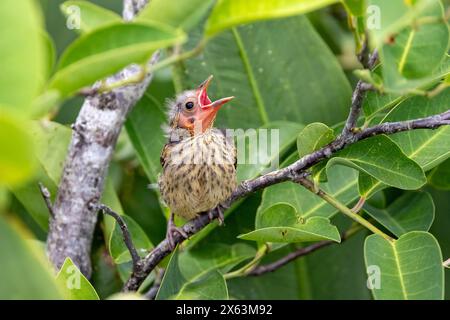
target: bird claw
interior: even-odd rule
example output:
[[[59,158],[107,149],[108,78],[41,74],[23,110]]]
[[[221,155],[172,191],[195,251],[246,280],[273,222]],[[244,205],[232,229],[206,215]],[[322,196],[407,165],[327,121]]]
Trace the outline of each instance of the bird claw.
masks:
[[[225,225],[224,223],[224,219],[225,219],[223,211],[221,206],[220,205],[217,207],[218,213],[218,219],[217,217],[219,224],[219,226],[223,226]]]
[[[224,224],[224,218],[223,209],[224,207],[219,204],[216,208],[218,215],[217,219],[219,223],[219,226],[223,226]],[[210,221],[214,220],[213,210],[210,210],[208,213],[208,218],[209,216]]]
[[[182,228],[178,227],[177,228],[173,222],[174,221],[169,221],[168,225],[167,226],[166,238],[168,239],[169,245],[171,250],[174,250],[176,245],[175,246],[174,233],[178,233],[183,239],[188,239],[188,235],[187,234]]]

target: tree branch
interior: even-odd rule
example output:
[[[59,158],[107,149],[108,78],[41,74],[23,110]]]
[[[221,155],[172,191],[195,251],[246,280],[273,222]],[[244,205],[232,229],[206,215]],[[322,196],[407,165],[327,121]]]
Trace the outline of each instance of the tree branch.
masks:
[[[156,274],[155,279],[153,284],[147,292],[146,292],[144,296],[148,299],[150,300],[154,300],[156,297],[162,281],[165,271],[165,270],[161,268],[156,270]]]
[[[333,241],[321,241],[316,243],[315,243],[305,247],[300,248],[294,251],[274,262],[264,265],[257,266],[247,275],[252,276],[258,276],[262,275],[266,273],[273,272],[278,269],[284,266],[290,262],[298,258],[309,254],[317,250],[328,246],[337,243]]]
[[[105,214],[109,215],[115,219],[121,230],[123,239],[126,246],[131,256],[133,265],[133,270],[135,270],[140,262],[140,257],[133,243],[131,235],[125,221],[120,215],[104,204],[101,204],[97,206],[96,210],[101,210]]]
[[[291,262],[298,258],[308,255],[318,250],[333,244],[338,244],[333,241],[319,241],[321,242],[314,243],[308,246],[299,248],[283,257],[271,263],[264,265],[260,265],[253,269],[248,275],[251,276],[259,276],[271,272],[273,272]],[[356,225],[356,227],[353,227],[341,234],[341,243],[342,243],[363,229],[360,225]]]
[[[42,196],[46,204],[46,205],[51,217],[52,217],[56,216],[54,214],[53,205],[51,201],[51,195],[48,189],[40,182],[39,181],[38,185]]]
[[[353,134],[354,129],[361,112],[364,97],[365,93],[369,90],[371,86],[359,79],[352,96],[351,106],[350,111],[341,135],[342,139],[345,139]],[[368,69],[372,69],[375,65],[378,59],[378,52],[375,50],[369,58],[367,64],[364,63]],[[364,57],[360,57],[361,62],[365,60]]]
[[[337,209],[342,213],[356,222],[361,225],[365,227],[374,233],[379,235],[389,241],[393,240],[392,238],[383,232],[371,223],[353,211],[333,197],[322,190],[321,189],[317,189],[313,182],[306,178],[300,178],[295,181],[302,185],[308,190],[321,198]]]
[[[369,137],[377,135],[382,134],[390,135],[398,132],[407,131],[415,129],[435,129],[441,126],[446,125],[450,125],[450,110],[437,115],[411,120],[395,122],[388,122],[377,125],[366,129],[355,135],[355,139],[358,141]]]
[[[97,220],[97,214],[95,207],[101,197],[108,168],[117,140],[126,116],[131,109],[142,96],[151,80],[151,75],[147,74],[141,83],[115,89],[106,93],[87,97],[73,126],[72,136],[53,209],[54,215],[50,220],[47,242],[47,253],[54,266],[59,270],[66,257],[70,257],[73,261],[88,278],[91,273],[90,251],[94,228]],[[127,21],[132,19],[137,13],[142,8],[147,4],[148,0],[124,0],[123,18]],[[131,65],[114,75],[107,78],[105,83],[114,83],[132,77],[141,72],[141,66]],[[156,53],[148,64],[154,64],[159,59]],[[98,87],[100,82],[93,86]]]

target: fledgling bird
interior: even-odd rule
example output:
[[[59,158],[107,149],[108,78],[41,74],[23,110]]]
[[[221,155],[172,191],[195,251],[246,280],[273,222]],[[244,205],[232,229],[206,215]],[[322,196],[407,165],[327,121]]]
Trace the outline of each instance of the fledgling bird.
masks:
[[[183,230],[174,226],[174,214],[187,219],[193,219],[199,214],[214,208],[229,197],[237,185],[236,180],[236,150],[232,136],[227,138],[225,131],[213,127],[217,113],[222,106],[235,97],[229,97],[217,100],[213,102],[208,98],[207,89],[212,79],[211,76],[196,89],[183,92],[178,95],[175,100],[169,103],[167,134],[169,141],[163,148],[160,159],[163,169],[158,181],[162,198],[169,207],[171,212],[167,230],[167,237],[171,246],[174,247],[173,234],[177,232],[187,239],[187,236]],[[223,215],[219,209],[221,224],[223,221]]]

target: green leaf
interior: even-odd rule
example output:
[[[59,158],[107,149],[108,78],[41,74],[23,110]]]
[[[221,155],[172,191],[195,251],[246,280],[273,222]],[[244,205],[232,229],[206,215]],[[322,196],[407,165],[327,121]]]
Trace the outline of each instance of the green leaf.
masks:
[[[94,288],[68,256],[63,265],[57,274],[56,279],[62,287],[66,288],[67,294],[67,299],[72,300],[99,300],[99,297]]]
[[[285,182],[268,187],[264,190],[260,207],[258,209],[258,215],[266,209],[279,202],[288,203],[294,207],[301,217],[305,219],[316,216],[331,218],[338,210],[316,195],[307,190],[303,187],[297,184],[290,182]],[[347,205],[351,204],[359,197],[357,187],[357,171],[347,167],[341,166],[336,166],[328,169],[328,182],[320,184],[320,188],[341,202]]]
[[[210,37],[227,29],[243,24],[260,20],[278,18],[302,14],[319,9],[323,7],[337,2],[337,0],[267,0],[263,1],[255,0],[248,0],[244,1],[234,0],[219,0],[213,10],[206,24],[205,31],[206,35]]]
[[[36,159],[34,155],[34,146],[31,141],[31,137],[28,133],[27,127],[23,120],[10,117],[0,112],[0,185],[4,185],[15,186],[24,182],[35,172],[36,166]]]
[[[64,293],[63,288],[59,287],[51,271],[52,269],[45,256],[41,251],[24,240],[25,235],[21,234],[17,229],[7,223],[4,218],[0,216],[0,253],[1,261],[0,284],[0,299],[64,299]]]
[[[391,93],[381,94],[375,91],[371,91],[367,93],[363,103],[364,114],[366,118],[371,119],[378,113],[386,111],[393,107],[399,103],[400,103],[407,98],[400,94]]]
[[[188,30],[195,26],[204,16],[213,3],[213,0],[185,0],[181,1],[175,0],[152,0],[142,11],[137,17],[137,21],[154,21],[170,25],[177,28],[179,27],[184,30]]]
[[[55,122],[45,122],[33,121],[28,123],[27,130],[32,138],[29,144],[34,146],[35,153],[31,159],[34,157],[39,161],[36,171],[35,178],[27,184],[22,186],[14,186],[10,189],[44,231],[48,229],[48,210],[38,187],[38,182],[42,182],[49,190],[54,198],[57,192],[57,186],[59,183],[71,136],[71,130],[64,126]],[[116,212],[123,212],[111,182],[107,179],[103,196],[101,201],[112,208]],[[104,230],[109,235],[108,231],[113,229],[108,227]],[[109,224],[113,225],[112,217]],[[105,239],[109,239],[108,235]]]
[[[185,34],[162,25],[129,23],[129,24],[118,23],[108,25],[97,29],[90,33],[81,36],[69,46],[63,54],[58,66],[58,70],[52,79],[49,88],[59,90],[64,97],[75,92],[79,89],[113,73],[132,63],[145,63],[152,53],[158,49],[182,42],[185,38]]]
[[[161,171],[160,155],[164,145],[167,141],[163,131],[162,126],[166,121],[166,116],[164,110],[165,107],[154,97],[146,93],[133,109],[129,115],[125,125],[130,138],[137,154],[139,160],[147,176],[152,182],[156,182],[158,175]]]
[[[337,155],[330,159],[327,164],[327,169],[334,165],[338,164],[348,166],[356,169],[381,181],[387,185],[402,189],[411,190],[418,189],[427,182],[424,173],[419,165],[407,157],[397,145],[390,139],[387,136],[381,135],[363,140],[344,149],[335,154]]]
[[[195,88],[210,75],[214,74],[214,79],[209,88],[210,97],[215,99],[232,95],[236,97],[231,103],[220,110],[216,122],[219,127],[230,128],[257,128],[268,123],[279,120],[300,123],[308,123],[317,121],[332,124],[340,120],[344,120],[347,113],[351,92],[350,86],[337,60],[311,25],[306,17],[294,17],[286,19],[267,21],[258,24],[241,27],[230,32],[226,32],[208,42],[201,56],[185,61],[183,87],[190,89]],[[199,34],[194,34],[188,48],[196,45],[199,38]],[[326,87],[327,95],[322,91]]]
[[[260,214],[256,224],[256,230],[237,236],[241,239],[263,242],[290,243],[297,242],[308,242],[324,240],[330,240],[340,242],[340,236],[336,227],[330,224],[329,219],[322,217],[312,217],[303,222],[293,206],[285,203],[279,203],[266,209]]]
[[[427,19],[434,19],[437,21],[419,24],[417,26],[413,24],[408,26],[392,36],[392,40],[386,42],[382,47],[380,51],[380,59],[383,64],[384,89],[391,91],[401,91],[415,86],[415,82],[408,82],[409,79],[415,80],[429,76],[434,72],[446,56],[449,40],[449,31],[447,23],[444,20],[444,11],[439,0],[427,0],[425,1],[420,1],[414,6],[418,6],[422,3],[428,2],[414,20],[416,24]],[[380,14],[385,15],[384,10]]]
[[[363,103],[363,107],[364,113],[368,122],[380,113],[385,112],[406,100],[409,97],[401,93],[397,93],[393,92],[389,93],[380,93],[377,91],[368,91]],[[434,71],[432,75],[421,79],[409,80],[408,82],[408,86],[412,91],[417,90],[422,91],[427,90],[443,78],[450,73],[450,57],[448,55],[441,63],[437,70]]]
[[[444,190],[450,190],[450,160],[448,159],[438,166],[433,170],[431,172],[428,177],[428,181],[434,188]]]
[[[410,231],[428,231],[433,222],[435,209],[432,197],[429,193],[423,192],[408,192],[401,196],[397,199],[385,209],[379,209],[366,204],[363,209],[373,218],[398,237]]]
[[[254,178],[268,170],[273,170],[279,167],[278,160],[290,148],[295,141],[295,138],[303,127],[303,125],[286,121],[274,121],[255,130],[249,129],[237,136],[236,142],[238,162],[237,175],[239,181]],[[266,142],[265,149],[262,142]]]
[[[108,24],[122,21],[121,17],[114,12],[86,1],[65,1],[60,7],[61,11],[67,17],[65,18],[70,18],[74,13],[74,8],[79,15],[80,22],[79,29],[74,29],[84,33],[90,32],[100,27],[104,26]]]
[[[41,32],[41,36],[43,39],[44,47],[45,51],[44,51],[46,63],[45,69],[43,73],[42,80],[42,81],[43,87],[52,74],[56,59],[56,50],[55,45],[52,38],[51,37],[47,32],[43,31]],[[34,109],[33,111],[33,115],[35,113]]]
[[[401,149],[407,156],[421,166],[424,171],[428,171],[442,162],[450,156],[450,127],[446,126],[435,130],[429,130],[425,129],[419,130],[413,130],[392,135],[390,137]],[[450,87],[432,99],[418,96],[408,99],[394,108],[381,122],[389,122],[420,118],[444,112],[448,109],[448,103],[450,96]],[[366,176],[360,176],[359,186],[361,194],[367,197],[383,187],[382,183]]]
[[[367,20],[368,27],[371,33],[372,42],[376,45],[381,45],[384,43],[389,41],[389,37],[398,33],[403,29],[409,26],[419,15],[430,7],[435,5],[437,1],[435,0],[398,1],[373,0],[369,0],[368,4],[371,10],[368,10],[367,15],[368,15]]]
[[[45,51],[42,33],[42,23],[39,9],[35,1],[30,0],[20,1],[6,0],[0,2],[0,29],[4,31],[0,41],[0,51],[2,55],[0,62],[0,112],[5,109],[22,114],[28,114],[32,102],[39,92],[42,85],[42,75],[45,74]]]
[[[391,242],[378,235],[372,235],[367,237],[364,248],[366,265],[368,269],[373,268],[375,272],[371,275],[369,270],[369,281],[378,276],[377,272],[380,271],[380,284],[379,288],[373,288],[372,293],[375,299],[380,300],[405,300],[409,299],[416,300],[438,300],[443,299],[444,293],[444,276],[441,251],[439,245],[434,237],[430,233],[419,231],[414,231],[403,235],[397,240]]]
[[[297,147],[298,153],[300,158],[317,150],[324,146],[333,141],[335,137],[333,130],[324,124],[320,123],[311,123],[304,128],[300,133],[297,138]]]
[[[190,251],[180,253],[178,249],[173,253],[157,295],[157,300],[170,299],[228,299],[228,293],[225,281],[218,270],[221,269],[225,272],[245,259],[251,258],[255,253],[254,249],[242,244],[236,244],[232,246],[220,245],[217,244],[205,247],[200,251]]]
[[[121,230],[118,224],[116,223],[113,231],[110,235],[109,242],[109,246],[110,254],[116,264],[121,264],[126,262],[131,261],[131,256],[124,242]],[[121,216],[124,220],[132,237],[133,243],[140,256],[144,256],[153,248],[152,244],[145,233],[142,229],[131,217],[124,215]]]
[[[342,0],[343,3],[345,7],[352,15],[357,16],[363,16],[365,12],[365,0]]]

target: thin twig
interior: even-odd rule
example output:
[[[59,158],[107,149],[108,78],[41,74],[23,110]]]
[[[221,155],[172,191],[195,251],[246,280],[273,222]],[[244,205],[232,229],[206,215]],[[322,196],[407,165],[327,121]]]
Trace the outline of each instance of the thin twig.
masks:
[[[271,263],[257,266],[250,272],[246,275],[253,276],[260,276],[269,272],[273,272],[298,258],[308,255],[320,249],[328,246],[334,244],[339,244],[335,242],[327,240],[311,244],[305,247],[302,247]],[[358,225],[352,228],[341,234],[341,243],[347,240],[359,231],[364,229]]]
[[[450,125],[450,110],[448,110],[440,114],[435,115],[418,119],[395,122],[388,122],[373,126],[362,131],[356,134],[355,137],[356,140],[361,140],[373,136],[381,134],[385,134],[390,135],[398,132],[407,131],[415,129],[435,129],[441,126],[446,125]]]
[[[354,213],[358,213],[363,207],[365,203],[366,199],[365,197],[360,197],[358,201],[351,209]]]
[[[302,248],[300,248],[293,252],[283,257],[276,261],[269,264],[263,265],[258,266],[251,271],[248,275],[251,276],[259,276],[266,273],[272,272],[278,269],[292,261],[298,258],[309,254],[317,250],[335,243],[337,243],[333,241],[321,241]]]
[[[119,214],[115,212],[109,207],[103,204],[98,205],[98,210],[101,210],[105,214],[109,215],[115,219],[121,230],[123,239],[126,246],[131,256],[133,265],[133,270],[136,270],[138,267],[141,259],[133,243],[132,237],[130,232],[123,218]]]
[[[348,137],[352,135],[358,119],[360,115],[362,107],[364,96],[367,91],[372,87],[361,80],[359,80],[356,86],[352,96],[350,111],[344,127],[341,134],[341,139],[345,140]],[[376,49],[369,58],[366,65],[368,69],[372,69],[375,65],[378,59],[378,53]]]
[[[45,202],[50,215],[51,215],[52,219],[54,217],[54,213],[53,206],[51,199],[51,195],[49,191],[43,184],[43,183],[40,182],[38,183],[41,194]]]
[[[374,233],[379,235],[389,241],[392,241],[393,239],[364,218],[354,212],[346,206],[330,195],[324,191],[315,187],[313,182],[306,178],[301,178],[296,181],[303,186],[308,190],[313,193],[314,193],[344,214],[353,220],[362,225]]]

